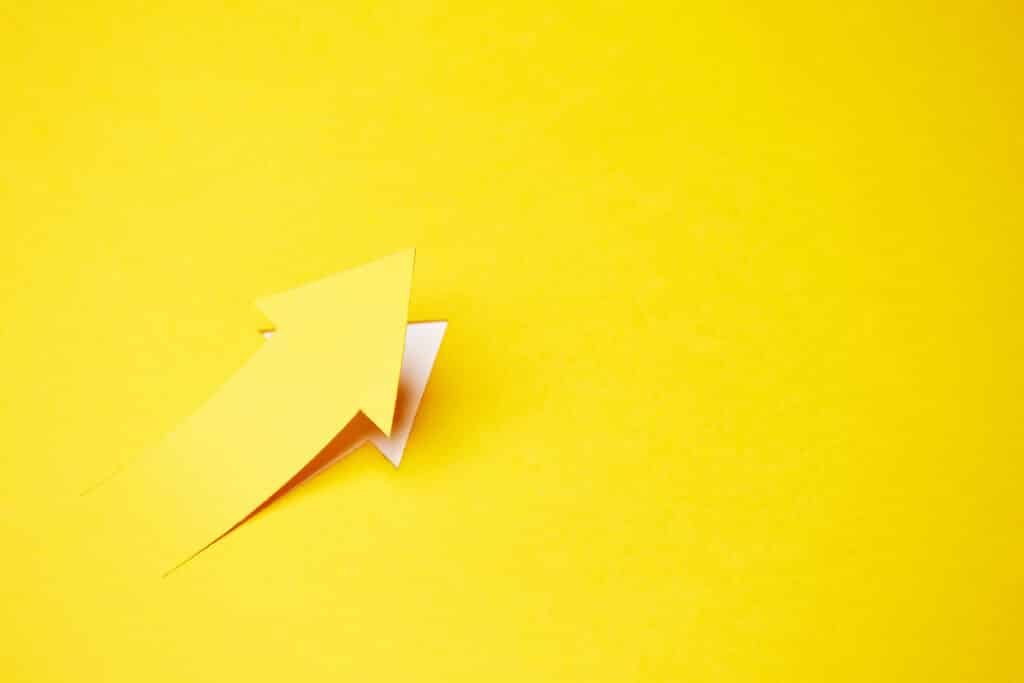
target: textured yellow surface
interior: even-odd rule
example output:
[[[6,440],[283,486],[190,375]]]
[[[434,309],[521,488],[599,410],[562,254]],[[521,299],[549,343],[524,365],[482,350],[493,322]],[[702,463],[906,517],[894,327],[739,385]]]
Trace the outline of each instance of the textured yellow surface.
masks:
[[[0,417],[0,679],[7,681],[914,681],[1021,680],[1021,330],[1018,274],[1022,228],[1020,11],[1010,3],[880,3],[876,6],[527,3],[482,9],[478,3],[10,3],[0,11],[0,370],[5,394]],[[409,318],[451,321],[400,470],[367,447],[275,504],[166,580],[132,573],[118,549],[90,543],[78,493],[162,438],[256,352],[265,321],[250,301],[411,246],[418,247]]]

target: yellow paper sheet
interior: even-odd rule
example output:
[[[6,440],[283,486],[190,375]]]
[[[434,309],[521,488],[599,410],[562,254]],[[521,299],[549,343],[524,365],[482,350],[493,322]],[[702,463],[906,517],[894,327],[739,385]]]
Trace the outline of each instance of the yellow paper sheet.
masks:
[[[16,683],[434,682],[945,683],[1024,681],[1019,653],[1022,549],[1020,231],[1024,56],[1019,3],[881,3],[477,2],[274,0],[245,2],[7,1],[0,14],[0,681]],[[133,486],[115,507],[80,492],[144,457],[273,344],[259,330],[289,331],[288,310],[260,312],[253,300],[356,268],[413,246],[417,257],[406,312],[370,326],[398,335],[409,320],[450,321],[399,470],[368,445],[281,498],[170,575],[144,545],[179,539],[146,536],[153,502]],[[323,374],[395,358],[374,333],[331,327],[335,347]],[[302,421],[310,410],[340,428],[353,408],[344,390],[280,407]],[[225,421],[224,440],[275,426]],[[353,305],[368,305],[376,289],[365,287]],[[277,480],[257,463],[250,477]]]

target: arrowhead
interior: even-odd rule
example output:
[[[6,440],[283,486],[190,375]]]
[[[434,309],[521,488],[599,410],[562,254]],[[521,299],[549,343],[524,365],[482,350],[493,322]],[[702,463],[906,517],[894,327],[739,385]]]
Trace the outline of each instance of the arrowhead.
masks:
[[[356,268],[339,273],[300,287],[260,299],[255,303],[277,326],[273,341],[300,338],[318,351],[305,354],[307,363],[316,363],[329,378],[337,371],[343,390],[356,392],[359,408],[385,434],[391,434],[402,361],[415,250],[409,249]]]

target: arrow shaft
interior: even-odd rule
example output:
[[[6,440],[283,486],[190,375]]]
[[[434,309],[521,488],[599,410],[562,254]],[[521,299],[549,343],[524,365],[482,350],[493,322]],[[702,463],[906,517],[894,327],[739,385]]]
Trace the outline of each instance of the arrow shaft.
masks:
[[[309,463],[358,412],[358,398],[327,384],[330,374],[295,366],[295,355],[323,354],[319,340],[275,335],[198,410],[154,448],[99,491],[105,506],[113,510],[130,511],[129,528],[120,532],[142,539],[142,550],[161,570],[174,567],[238,524]]]

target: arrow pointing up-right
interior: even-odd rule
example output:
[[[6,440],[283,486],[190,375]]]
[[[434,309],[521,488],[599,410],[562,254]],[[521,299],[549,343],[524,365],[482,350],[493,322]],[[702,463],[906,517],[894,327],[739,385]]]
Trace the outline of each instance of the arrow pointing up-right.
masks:
[[[326,459],[340,439],[358,429],[362,414],[380,431],[366,435],[397,465],[411,425],[403,413],[395,433],[396,402],[403,406],[408,397],[398,400],[405,341],[414,255],[411,249],[257,302],[278,328],[260,350],[193,414],[156,446],[98,489],[95,496],[109,518],[99,526],[117,528],[126,543],[136,543],[142,558],[165,570],[176,566],[217,540]],[[410,364],[409,377],[417,405],[444,330],[443,323],[411,333],[415,346],[431,352],[425,375],[421,364]]]

